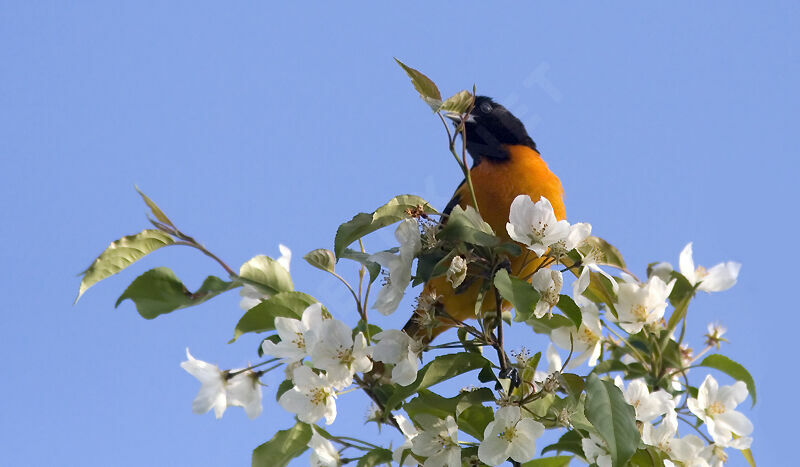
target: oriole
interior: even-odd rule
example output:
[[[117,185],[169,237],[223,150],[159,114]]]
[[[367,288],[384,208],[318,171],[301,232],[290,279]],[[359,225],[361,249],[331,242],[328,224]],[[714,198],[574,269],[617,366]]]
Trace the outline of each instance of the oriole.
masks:
[[[499,237],[511,241],[506,229],[511,203],[520,194],[529,195],[534,202],[544,196],[551,202],[556,216],[559,220],[566,218],[563,200],[563,189],[559,178],[550,170],[538,151],[535,143],[528,134],[522,122],[503,106],[484,96],[476,96],[473,108],[465,119],[466,148],[473,161],[470,176],[481,215]],[[463,289],[455,290],[445,278],[440,276],[429,280],[423,289],[422,296],[439,297],[438,302],[443,308],[446,314],[460,321],[475,317],[475,305],[481,286],[478,280]],[[404,331],[413,337],[428,341],[454,324],[445,319],[440,319],[440,325],[433,330],[432,336],[428,335],[429,329],[423,329],[418,319],[420,310],[405,324]],[[462,182],[443,212],[448,215],[456,205],[465,207],[473,203],[466,183]],[[540,263],[528,261],[524,271],[519,270],[527,253],[536,256],[523,247],[523,254],[511,259],[511,274],[524,277],[533,272]],[[496,302],[493,297],[487,297],[480,306],[483,313],[496,309]],[[457,127],[461,122],[461,117],[453,116]],[[510,304],[504,301],[503,308],[510,308]]]

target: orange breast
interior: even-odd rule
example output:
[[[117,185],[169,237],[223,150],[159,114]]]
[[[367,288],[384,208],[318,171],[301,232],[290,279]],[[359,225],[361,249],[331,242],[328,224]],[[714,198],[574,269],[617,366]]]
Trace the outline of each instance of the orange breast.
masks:
[[[470,171],[480,212],[485,221],[493,228],[498,236],[508,238],[506,227],[509,218],[510,206],[515,197],[521,194],[528,194],[535,203],[542,195],[551,202],[557,219],[565,219],[566,215],[563,200],[563,189],[560,181],[556,175],[552,173],[537,151],[525,146],[509,146],[510,160],[495,162],[484,160]],[[462,207],[472,204],[468,188],[464,185],[459,189],[460,199]]]
[[[562,198],[563,190],[561,183],[557,176],[551,172],[537,151],[524,146],[509,146],[510,160],[495,162],[486,159],[473,168],[470,172],[480,212],[483,218],[501,238],[510,239],[506,230],[511,204],[515,197],[521,194],[529,195],[535,203],[542,195],[551,202],[557,219],[565,219],[566,215]],[[457,295],[444,277],[437,277],[428,282],[423,293],[433,293],[443,296],[441,300],[446,312],[460,320],[466,320],[475,316],[475,304],[481,284],[476,282]],[[527,277],[538,267],[539,261],[528,261],[524,271],[520,270],[526,254],[511,260],[512,273],[520,277]],[[465,183],[457,191],[461,207],[472,205],[472,199]],[[495,309],[494,296],[485,298],[481,308],[483,312]],[[439,334],[452,325],[445,324],[435,330],[434,335]],[[510,309],[510,304],[504,301],[503,308]],[[523,248],[523,252],[529,251]]]

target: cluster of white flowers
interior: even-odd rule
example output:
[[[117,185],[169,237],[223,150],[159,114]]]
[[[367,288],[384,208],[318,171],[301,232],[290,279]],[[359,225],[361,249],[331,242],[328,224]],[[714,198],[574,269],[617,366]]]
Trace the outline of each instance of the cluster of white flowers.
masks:
[[[300,320],[281,317],[275,318],[275,326],[281,341],[276,344],[266,339],[262,345],[263,354],[280,358],[293,369],[291,376],[294,387],[281,395],[278,402],[285,409],[296,414],[300,420],[309,423],[314,423],[324,417],[327,424],[332,424],[336,416],[336,408],[335,404],[336,392],[352,384],[354,373],[369,371],[372,367],[372,348],[368,347],[365,336],[360,331],[354,338],[350,327],[341,321],[325,316],[322,310],[322,305],[317,303],[310,306],[304,311]],[[300,364],[306,357],[310,358],[310,364],[321,372],[316,374],[309,366]]]
[[[362,332],[355,334],[346,323],[333,318],[317,303],[306,308],[299,319],[277,317],[274,322],[278,339],[266,339],[261,346],[264,353],[287,365],[287,376],[294,386],[280,396],[278,403],[304,423],[315,424],[324,418],[328,425],[336,419],[336,394],[352,384],[356,373],[371,371],[374,361],[385,363],[391,383],[407,386],[416,380],[424,343],[399,330],[385,330],[372,336],[372,347]],[[573,353],[565,368],[597,364],[604,342],[603,327],[612,322],[629,334],[663,330],[665,313],[676,281],[670,264],[658,263],[644,283],[623,272],[618,280],[600,267],[597,252],[583,249],[576,267],[580,272],[572,287],[574,301],[581,313],[581,326],[561,326],[551,330],[547,353],[548,371],[536,371],[529,383],[534,390],[542,390],[560,378],[557,373],[564,367],[555,346]],[[669,456],[664,465],[719,466],[726,459],[725,448],[748,449],[751,443],[752,423],[734,408],[749,395],[743,382],[721,387],[710,374],[699,388],[697,398],[688,398],[679,410],[680,399],[663,390],[650,392],[643,378],[624,383],[618,375],[614,381],[634,410],[644,444],[658,448]],[[543,197],[535,203],[527,196],[518,196],[511,205],[507,233],[538,256],[560,262],[586,244],[592,225],[557,220],[550,202]],[[222,371],[217,366],[194,359],[187,350],[187,360],[180,365],[203,383],[193,405],[194,412],[205,413],[213,408],[218,419],[228,406],[241,406],[252,419],[261,413],[260,373],[251,369]],[[509,394],[500,399],[493,421],[486,426],[478,450],[478,460],[488,465],[498,465],[510,459],[523,464],[536,454],[536,442],[546,427],[522,410]],[[417,465],[414,455],[424,459],[424,467],[461,466],[461,455],[456,418],[415,415],[416,426],[400,414],[393,415],[406,441],[392,452],[397,464]],[[380,252],[369,258],[388,270],[388,277],[372,307],[387,316],[396,310],[411,279],[412,264],[422,247],[417,219],[402,220],[394,233],[400,244],[398,253]],[[715,292],[734,286],[741,265],[733,262],[721,263],[708,270],[694,265],[691,242],[680,252],[680,272],[696,290]],[[529,278],[540,299],[532,311],[536,321],[552,317],[552,309],[560,304],[564,278],[557,268],[541,268]],[[312,466],[338,466],[340,456],[332,444],[314,428],[310,442]],[[583,295],[589,286],[592,272],[603,275],[609,282],[614,299],[608,302],[615,313],[603,313],[597,304]],[[604,440],[593,433],[581,441],[586,460],[602,467],[611,465],[611,454]],[[693,434],[678,436],[678,412],[695,414],[704,423],[711,440],[708,444]],[[454,288],[464,282],[471,256],[453,256],[445,277]],[[267,297],[245,287],[242,291],[242,308],[248,309]],[[725,328],[709,324],[707,347],[719,346]],[[291,252],[281,244],[281,265],[288,271]]]
[[[700,388],[697,399],[689,398],[685,405],[705,424],[713,443],[707,444],[699,437],[691,434],[678,438],[678,414],[675,409],[679,401],[663,390],[650,393],[643,379],[632,380],[626,388],[618,376],[615,381],[622,391],[627,402],[634,407],[637,421],[641,423],[642,439],[644,443],[658,448],[685,466],[720,466],[726,458],[724,448],[748,449],[752,440],[748,436],[754,428],[749,420],[734,408],[748,396],[746,386],[742,381],[718,389],[717,381],[709,374]],[[587,361],[590,367],[596,365],[604,341],[600,311],[595,303],[582,296],[590,282],[590,272],[600,273],[608,280],[616,298],[613,304],[617,315],[605,314],[605,319],[615,323],[627,333],[636,334],[646,328],[653,330],[663,327],[669,297],[676,282],[669,263],[660,263],[654,266],[647,282],[643,283],[623,272],[621,284],[598,265],[592,251],[581,255],[581,272],[573,284],[573,297],[581,312],[582,321],[580,327],[559,327],[551,331],[551,339],[558,347],[574,352],[566,368],[574,368]],[[590,224],[570,224],[566,221],[558,221],[548,200],[544,198],[535,203],[527,196],[516,197],[512,205],[507,230],[511,238],[523,244],[539,256],[547,255],[557,260],[575,248],[580,248],[591,232]],[[726,290],[735,284],[741,265],[735,262],[721,263],[707,270],[701,266],[695,267],[691,242],[680,252],[679,271],[697,291],[715,292]],[[538,319],[551,315],[552,308],[558,304],[563,278],[560,271],[541,269],[532,276],[532,286],[541,294],[533,315]],[[611,457],[606,442],[593,433],[581,442],[587,461],[602,466],[611,466]],[[536,372],[535,379],[537,386],[561,366],[561,359],[551,344],[547,350],[548,372]],[[493,453],[496,458],[485,453],[489,446],[483,441],[481,461],[493,466],[509,457],[520,462],[524,461],[496,447]],[[707,346],[718,346],[726,329],[716,324],[708,324]],[[668,459],[664,465],[675,465]],[[492,446],[501,444],[494,440]],[[678,390],[683,386],[676,382]]]

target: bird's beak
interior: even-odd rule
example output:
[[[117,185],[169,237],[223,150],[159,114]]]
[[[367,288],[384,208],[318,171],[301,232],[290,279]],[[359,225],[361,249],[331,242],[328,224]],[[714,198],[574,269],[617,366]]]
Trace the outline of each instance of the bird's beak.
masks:
[[[444,114],[446,118],[450,119],[451,120],[456,124],[460,124],[462,120],[462,114],[461,114],[454,112],[448,112]],[[466,122],[471,123],[475,121],[474,117],[472,114],[468,114],[466,120]]]

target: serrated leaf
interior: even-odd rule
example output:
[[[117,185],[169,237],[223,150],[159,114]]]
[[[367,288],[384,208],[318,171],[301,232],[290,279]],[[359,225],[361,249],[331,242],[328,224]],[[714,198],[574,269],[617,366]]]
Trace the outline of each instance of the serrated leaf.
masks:
[[[605,441],[609,450],[613,466],[624,466],[637,450],[640,440],[640,434],[636,426],[634,408],[626,402],[620,389],[611,382],[602,380],[593,373],[587,377],[586,388],[585,414],[587,418]]]
[[[78,295],[75,300],[76,303],[83,293],[96,283],[122,270],[148,254],[160,248],[174,243],[174,239],[168,234],[156,229],[147,229],[137,234],[123,237],[111,243],[94,261],[83,273]]]
[[[582,321],[582,314],[580,309],[573,299],[567,295],[560,295],[559,301],[556,306],[574,323],[576,328],[580,328]]]
[[[303,258],[311,265],[316,268],[328,272],[333,273],[335,269],[336,258],[331,250],[325,249],[315,249],[306,254]]]
[[[215,276],[208,276],[197,291],[192,294],[169,268],[159,267],[148,271],[136,278],[116,301],[115,307],[119,306],[126,298],[134,302],[138,312],[144,319],[153,319],[160,315],[179,309],[199,304],[219,294],[241,285],[234,282],[227,282]]]
[[[473,207],[469,206],[465,209],[460,206],[455,206],[447,220],[447,222],[437,235],[439,239],[457,242],[463,242],[474,245],[492,247],[500,245],[502,241],[499,237],[495,236],[490,226],[482,220],[477,212]]]
[[[585,256],[589,253],[598,265],[606,265],[614,267],[618,269],[626,269],[625,262],[619,250],[602,238],[594,236],[589,236],[578,249]]]
[[[157,206],[155,202],[146,195],[136,186],[135,187],[136,190],[150,209],[154,217],[162,223],[167,225],[177,230],[177,228],[161,209]]]
[[[233,342],[243,334],[251,332],[261,332],[270,331],[275,329],[274,321],[276,317],[285,317],[301,320],[303,311],[309,306],[317,302],[316,299],[304,293],[295,291],[278,293],[248,310],[241,318],[237,324],[234,333],[234,338],[229,342]]]
[[[239,277],[242,281],[255,287],[263,293],[270,295],[293,290],[293,285],[291,277],[288,271],[277,261],[265,255],[259,255],[252,258],[242,265],[240,269]]]
[[[278,431],[272,439],[259,446],[253,451],[251,467],[280,467],[287,466],[291,460],[299,456],[308,449],[308,444],[312,436],[312,428],[307,424],[300,422],[290,429]]]
[[[382,464],[391,463],[393,452],[390,450],[383,448],[377,448],[369,451],[360,458],[357,464],[357,467],[373,467]]]
[[[420,390],[467,372],[489,366],[491,362],[478,353],[460,353],[439,356],[427,364],[418,372],[416,381],[407,386],[401,386],[396,388],[387,401],[385,405],[386,410],[392,410],[408,397],[416,393]]]
[[[712,354],[703,359],[698,366],[701,366],[716,369],[737,380],[745,383],[752,400],[752,405],[756,404],[756,389],[754,380],[745,367],[738,363],[723,355],[717,354]]]
[[[472,107],[474,100],[474,96],[469,91],[463,90],[443,101],[438,111],[449,112],[460,114],[464,114]]]
[[[419,71],[406,65],[396,58],[394,59],[403,69],[410,78],[414,87],[418,92],[423,100],[436,112],[442,104],[441,99],[441,94],[436,84],[425,75]]]
[[[554,456],[552,457],[545,457],[537,459],[532,460],[521,464],[521,467],[563,467],[569,465],[569,464],[573,457],[571,456]]]
[[[529,320],[533,315],[533,311],[539,299],[540,295],[531,284],[518,278],[509,276],[508,271],[502,269],[495,274],[494,281],[495,286],[503,298],[512,304],[516,311],[514,321],[520,322]]]
[[[408,211],[420,208],[427,214],[436,214],[437,212],[432,206],[420,197],[413,195],[400,195],[393,198],[371,214],[359,213],[349,221],[338,227],[334,243],[334,253],[337,258],[341,257],[345,248],[358,239],[381,228],[392,224],[408,217]]]

